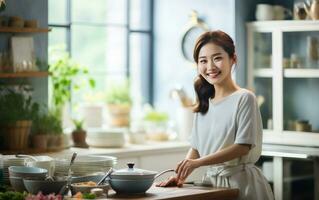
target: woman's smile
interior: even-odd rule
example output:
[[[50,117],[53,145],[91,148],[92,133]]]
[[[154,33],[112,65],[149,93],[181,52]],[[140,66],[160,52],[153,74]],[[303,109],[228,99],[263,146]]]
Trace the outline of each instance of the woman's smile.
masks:
[[[210,71],[206,73],[206,76],[209,78],[213,78],[214,79],[218,77],[220,74],[221,76],[221,71],[219,70],[213,70],[215,71]]]

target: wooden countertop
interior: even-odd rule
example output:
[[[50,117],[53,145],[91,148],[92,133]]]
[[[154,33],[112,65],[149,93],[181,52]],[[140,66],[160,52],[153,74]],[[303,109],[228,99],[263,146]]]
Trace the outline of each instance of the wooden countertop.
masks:
[[[167,187],[165,188],[152,186],[145,194],[131,195],[117,194],[112,190],[110,191],[107,199],[114,200],[123,200],[127,199],[136,200],[158,200],[162,199],[177,200],[192,200],[196,199],[205,200],[234,200],[238,197],[239,193],[239,189],[222,188],[204,187],[200,186],[196,186],[185,183],[183,187]]]

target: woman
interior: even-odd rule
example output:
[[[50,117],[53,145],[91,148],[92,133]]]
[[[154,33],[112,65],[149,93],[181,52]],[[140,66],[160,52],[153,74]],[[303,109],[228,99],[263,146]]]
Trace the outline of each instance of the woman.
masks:
[[[194,86],[197,97],[197,101],[194,107],[195,114],[192,134],[191,139],[191,147],[185,159],[178,163],[176,170],[177,175],[164,182],[157,185],[163,187],[171,185],[181,186],[194,169],[203,166],[209,166],[208,170],[203,178],[204,182],[212,184],[215,187],[230,187],[239,189],[239,199],[250,200],[274,199],[272,191],[267,181],[260,170],[255,166],[255,162],[259,159],[261,153],[262,137],[262,127],[261,118],[254,94],[247,90],[239,87],[232,79],[231,74],[232,68],[237,60],[234,43],[230,36],[221,31],[213,31],[202,34],[196,42],[193,54],[194,59],[197,64],[198,76],[195,82]]]

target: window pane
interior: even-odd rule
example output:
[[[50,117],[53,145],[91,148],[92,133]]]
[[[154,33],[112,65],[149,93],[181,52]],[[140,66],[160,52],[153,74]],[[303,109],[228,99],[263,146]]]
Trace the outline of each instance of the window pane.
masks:
[[[49,47],[58,46],[62,46],[66,47],[67,45],[67,28],[53,27],[51,27],[52,29],[50,33],[49,34]]]
[[[130,25],[131,29],[136,30],[149,30],[150,28],[150,17],[144,17],[146,16],[150,16],[150,1],[148,0],[131,0],[130,3]]]
[[[147,34],[135,33],[130,34],[130,71],[131,89],[134,93],[133,102],[138,105],[149,100],[149,88],[150,82],[149,84],[150,70],[150,48],[149,50],[150,44],[150,36]]]
[[[93,74],[94,72],[101,73],[112,73],[116,72],[125,73],[126,71],[126,61],[127,57],[126,52],[126,36],[127,32],[125,28],[103,27],[99,27],[78,25],[74,25],[71,30],[72,44],[71,50],[73,58],[82,65],[86,65]]]
[[[48,10],[49,10],[48,16],[49,20],[49,24],[64,24],[68,23],[67,14],[67,1],[69,0],[49,0]]]
[[[83,22],[101,23],[126,24],[127,24],[126,16],[127,16],[126,9],[127,11],[127,5],[126,0],[94,0],[94,3],[90,2],[90,3],[86,0],[72,0],[72,21]]]

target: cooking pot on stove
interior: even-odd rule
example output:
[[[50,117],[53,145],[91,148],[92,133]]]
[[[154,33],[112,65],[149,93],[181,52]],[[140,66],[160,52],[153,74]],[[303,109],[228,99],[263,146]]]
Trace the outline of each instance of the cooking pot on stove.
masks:
[[[128,163],[128,168],[112,171],[108,177],[109,177],[109,183],[112,189],[118,193],[134,194],[139,193],[145,193],[152,185],[155,179],[165,173],[170,172],[174,172],[175,170],[174,169],[170,169],[163,171],[159,173],[154,171],[150,171],[142,169],[134,168],[134,163]]]

